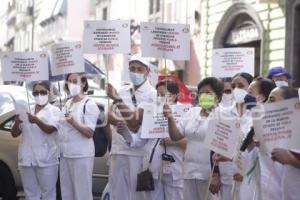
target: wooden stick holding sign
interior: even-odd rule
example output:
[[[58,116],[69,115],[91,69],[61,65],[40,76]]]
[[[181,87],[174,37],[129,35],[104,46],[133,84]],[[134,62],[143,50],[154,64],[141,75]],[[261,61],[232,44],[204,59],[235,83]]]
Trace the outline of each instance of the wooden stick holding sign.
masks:
[[[30,111],[29,93],[28,88],[28,82],[35,81],[49,80],[48,60],[49,58],[46,52],[41,51],[39,52],[19,52],[5,53],[2,57],[1,61],[2,67],[2,77],[4,81],[24,81],[26,85],[27,100],[28,108],[29,113]]]

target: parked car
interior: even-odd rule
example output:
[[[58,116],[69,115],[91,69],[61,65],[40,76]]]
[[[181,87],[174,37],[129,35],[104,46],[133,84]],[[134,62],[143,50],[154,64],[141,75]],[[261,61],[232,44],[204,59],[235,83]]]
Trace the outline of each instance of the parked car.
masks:
[[[20,138],[13,138],[10,133],[12,127],[14,123],[15,115],[15,109],[14,102],[19,101],[23,101],[27,102],[27,93],[25,88],[23,87],[7,85],[0,85],[0,198],[5,199],[12,200],[16,199],[16,195],[18,191],[22,191],[22,185],[18,168],[18,159],[17,161],[18,153],[18,146]],[[93,193],[95,196],[99,196],[105,187],[107,182],[108,174],[107,158],[107,154],[103,157],[95,158],[93,176]],[[30,94],[28,97],[31,104],[33,103],[33,99]]]

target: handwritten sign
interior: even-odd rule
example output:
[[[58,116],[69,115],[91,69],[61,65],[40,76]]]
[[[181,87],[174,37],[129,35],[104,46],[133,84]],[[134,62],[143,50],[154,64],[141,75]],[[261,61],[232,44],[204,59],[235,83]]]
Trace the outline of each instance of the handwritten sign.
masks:
[[[212,66],[212,76],[214,76],[220,78],[227,77],[231,77],[238,73],[242,72],[246,72],[252,75],[254,75],[254,67],[255,53],[254,48],[225,48],[223,49],[214,49],[213,51]]]
[[[131,49],[130,30],[130,22],[127,20],[113,20],[111,21],[85,21],[84,28],[85,26],[84,33],[84,37],[83,41],[84,47],[84,53],[105,54],[126,53],[130,53]]]
[[[254,125],[255,135],[260,142],[260,146],[264,152],[270,153],[273,148],[300,149],[300,133],[299,135],[300,125],[299,121],[300,117],[300,102],[298,98],[294,98],[292,99],[286,100],[269,104],[265,104],[264,109],[263,117],[256,117],[261,115],[261,113],[253,112],[252,114],[254,121]]]
[[[206,135],[205,142],[206,146],[211,150],[228,158],[232,158],[236,155],[237,149],[238,144],[239,144],[241,132],[240,125],[238,122],[234,121],[225,120],[219,119],[215,119],[217,120],[212,120],[209,122],[209,126],[208,130],[210,130],[208,134]]]
[[[7,53],[3,55],[1,59],[2,67],[2,77],[4,81],[32,81],[47,80],[49,79],[48,60],[49,58],[47,53],[45,52],[15,52],[11,53]]]
[[[190,30],[189,25],[183,24],[174,24],[154,23],[143,22],[141,25],[141,45],[142,55],[145,57],[149,57],[164,58],[174,60],[189,60],[190,56]]]
[[[60,75],[65,74],[71,73],[84,72],[84,65],[83,50],[81,42],[67,42],[65,43],[61,43],[53,45],[51,49],[51,70],[52,76]]]

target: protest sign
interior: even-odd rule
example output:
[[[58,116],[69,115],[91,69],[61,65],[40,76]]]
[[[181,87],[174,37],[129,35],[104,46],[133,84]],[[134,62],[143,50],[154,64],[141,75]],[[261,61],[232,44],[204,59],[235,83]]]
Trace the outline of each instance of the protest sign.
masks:
[[[28,82],[30,81],[49,80],[48,58],[49,59],[47,52],[14,52],[12,53],[6,53],[2,56],[1,60],[2,68],[2,77],[4,81],[24,81]]]
[[[236,73],[246,72],[254,76],[254,72],[255,64],[254,65],[255,53],[254,48],[224,48],[222,49],[214,49],[213,51],[212,64],[212,76],[220,78],[229,77],[233,77]]]
[[[52,76],[61,75],[71,73],[76,73],[83,72],[85,71],[84,66],[83,50],[81,42],[64,42],[66,43],[61,43],[53,45],[51,48],[51,70]]]
[[[254,121],[254,126],[255,136],[260,142],[260,148],[264,151],[268,153],[272,152],[272,148],[300,149],[300,133],[299,135],[300,125],[299,121],[300,117],[300,102],[298,98],[291,99],[278,102],[266,104],[264,106],[264,113],[255,112],[255,109],[252,114]],[[263,117],[257,117],[261,115]]]
[[[113,20],[109,21],[85,21],[84,27],[84,34],[83,41],[84,53],[101,54],[107,54],[126,53],[130,53],[131,49],[130,30],[130,24],[129,20]]]
[[[168,127],[168,123],[167,118],[165,118],[162,112],[163,110],[162,108],[163,104],[159,105],[150,105],[144,108],[143,122],[146,122],[142,124],[142,132],[141,137],[144,138],[164,138],[169,137]],[[171,108],[174,115],[175,121],[178,122],[185,113],[189,110],[190,106],[191,105],[172,105]]]
[[[215,120],[210,120],[208,130],[210,130],[205,139],[205,144],[208,148],[216,153],[217,153],[231,159],[236,155],[237,151],[237,147],[239,143],[240,139],[241,132],[240,125],[239,123],[233,120],[229,121],[231,120],[213,119]]]
[[[174,24],[154,23],[142,22],[141,25],[141,44],[142,56],[147,57],[164,58],[174,60],[189,60],[190,56],[190,30],[189,25],[183,24]]]
[[[163,114],[161,109],[157,108],[155,104],[150,104],[146,106],[145,105],[144,109],[141,138],[149,138],[147,139],[155,138],[165,138],[169,136],[168,129],[168,123],[167,118],[165,118]]]
[[[187,113],[191,107],[191,105],[189,104],[174,104],[176,105],[172,105],[171,108],[173,113],[173,117],[174,117],[176,123],[180,123],[178,122],[180,121],[183,116],[184,118],[185,113]]]

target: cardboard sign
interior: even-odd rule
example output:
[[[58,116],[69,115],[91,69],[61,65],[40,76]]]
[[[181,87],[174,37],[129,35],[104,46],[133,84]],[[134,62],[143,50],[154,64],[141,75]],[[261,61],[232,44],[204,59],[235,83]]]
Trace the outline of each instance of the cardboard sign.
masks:
[[[300,117],[300,102],[298,98],[294,98],[288,100],[267,104],[264,105],[264,113],[260,113],[255,111],[252,114],[254,121],[254,126],[255,136],[260,142],[260,146],[263,151],[270,153],[273,148],[299,149],[300,149],[300,133],[299,135],[300,125],[299,121]]]
[[[141,44],[142,56],[147,57],[164,58],[174,60],[189,60],[190,56],[190,30],[189,25],[183,24],[174,24],[154,23],[142,22],[141,25]]]
[[[130,53],[131,49],[130,30],[130,20],[114,20],[112,21],[85,21],[84,26],[85,27],[84,32],[83,44],[84,48],[84,53],[99,54],[107,54],[126,53]]]
[[[233,120],[228,120],[216,119],[214,120],[210,120],[208,130],[210,130],[205,139],[205,145],[211,150],[226,157],[231,159],[236,155],[237,151],[237,147],[239,143],[240,139],[241,132],[240,125],[239,123]]]
[[[47,80],[49,79],[48,60],[49,58],[47,53],[45,52],[15,52],[11,53],[7,53],[3,55],[1,60],[2,66],[2,77],[4,81],[34,81]]]
[[[255,53],[254,48],[226,48],[222,49],[214,49],[213,51],[212,64],[212,76],[220,78],[229,77],[233,77],[236,73],[246,72],[252,75],[254,75],[254,71],[255,65],[254,63],[255,59]]]
[[[52,76],[61,75],[70,73],[74,73],[85,72],[84,67],[83,48],[81,42],[65,42],[67,43],[62,43],[56,44],[51,47],[51,70]]]
[[[162,112],[162,108],[163,104],[159,105],[152,104],[144,108],[143,122],[142,125],[142,132],[141,137],[144,138],[164,138],[169,137],[168,127],[168,123],[167,118],[165,118]],[[187,105],[175,105],[171,106],[174,116],[176,122],[180,122],[179,121],[190,108],[190,105],[185,104]]]

